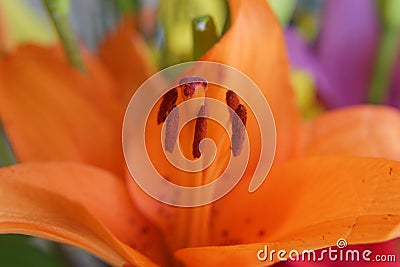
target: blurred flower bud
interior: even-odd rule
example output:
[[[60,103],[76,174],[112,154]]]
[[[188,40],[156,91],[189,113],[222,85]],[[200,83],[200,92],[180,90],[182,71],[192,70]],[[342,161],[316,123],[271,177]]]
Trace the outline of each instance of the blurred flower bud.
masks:
[[[269,5],[270,5],[280,22],[283,26],[287,25],[292,17],[293,14],[296,6],[296,1],[294,0],[268,0]]]
[[[194,48],[193,39],[192,22],[195,18],[208,15],[213,19],[218,37],[222,34],[223,29],[227,16],[228,10],[228,6],[225,0],[187,0],[183,1],[179,0],[160,0],[159,7],[159,23],[160,23],[164,33],[164,44],[161,62],[161,66],[164,67],[179,63],[181,62],[193,60],[193,46]]]
[[[381,20],[383,24],[384,27],[391,30],[396,30],[396,31],[400,30],[400,18],[399,14],[400,6],[400,1],[396,0],[380,0],[379,3],[378,1],[381,14]]]

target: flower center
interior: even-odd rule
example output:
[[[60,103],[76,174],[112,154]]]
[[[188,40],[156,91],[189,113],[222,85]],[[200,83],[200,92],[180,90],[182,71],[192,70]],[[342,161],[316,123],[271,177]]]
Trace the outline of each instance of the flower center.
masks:
[[[196,76],[192,77],[186,77],[180,80],[179,87],[181,90],[183,100],[185,101],[194,97],[199,97],[204,98],[203,106],[197,107],[195,106],[191,108],[197,108],[198,110],[195,127],[192,149],[192,156],[195,158],[201,158],[201,152],[199,146],[201,141],[206,137],[207,129],[207,118],[208,114],[207,109],[206,92],[208,88],[208,82],[204,78]],[[164,95],[158,113],[157,122],[160,124],[166,122],[166,126],[165,147],[168,152],[172,152],[178,136],[177,128],[178,128],[179,117],[178,112],[171,112],[176,108],[176,104],[178,97],[178,88],[173,88]],[[237,94],[228,89],[225,100],[230,109],[232,124],[232,133],[231,148],[235,157],[239,155],[242,149],[245,136],[245,128],[247,120],[247,110],[245,106],[241,104]],[[238,116],[233,116],[232,109],[237,115]],[[167,121],[166,120],[169,114],[172,114]]]
[[[168,91],[162,98],[157,117],[157,124],[165,123],[164,149],[169,153],[173,153],[177,140],[180,140],[181,148],[188,151],[187,156],[200,160],[203,167],[207,153],[202,154],[200,144],[207,137],[211,137],[217,146],[219,155],[213,163],[214,166],[194,173],[177,173],[163,172],[169,177],[171,182],[184,182],[184,186],[199,186],[208,184],[214,180],[225,166],[231,153],[225,153],[231,151],[234,157],[238,156],[241,152],[246,133],[247,109],[240,101],[239,97],[231,90],[226,91],[224,100],[229,114],[225,121],[216,123],[210,115],[212,110],[211,97],[206,97],[207,93],[215,97],[216,90],[226,90],[221,87],[209,84],[205,78],[193,76],[181,79],[178,86]],[[174,226],[177,232],[174,236],[173,244],[170,244],[170,249],[174,250],[178,248],[209,245],[210,218],[213,206],[209,204],[204,206],[192,208],[173,208],[175,213]],[[195,118],[186,124],[179,134],[179,113],[184,114],[194,114]],[[223,128],[232,130],[230,144],[227,144],[227,135],[222,135],[216,131],[216,124],[222,124]],[[211,199],[212,195],[205,195],[193,194],[192,198]],[[195,98],[200,98],[193,102],[181,105],[184,101],[190,101]],[[218,92],[218,98],[223,97]],[[180,134],[181,139],[177,139]]]

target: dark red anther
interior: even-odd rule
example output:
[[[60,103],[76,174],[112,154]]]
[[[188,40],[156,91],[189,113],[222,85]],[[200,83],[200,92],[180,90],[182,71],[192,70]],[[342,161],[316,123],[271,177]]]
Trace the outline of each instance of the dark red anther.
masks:
[[[247,122],[247,110],[245,106],[241,104],[239,104],[235,111],[236,115],[237,116],[233,116],[232,123],[232,138],[231,143],[232,147],[232,151],[235,157],[239,155],[241,153],[243,146],[245,135],[245,131],[246,131],[245,127]]]
[[[199,146],[201,141],[205,138],[207,130],[207,117],[206,119],[207,113],[207,109],[205,105],[202,105],[198,113],[198,115],[196,121],[194,137],[192,154],[194,158],[200,158],[201,154]]]
[[[196,76],[192,76],[194,77],[186,77],[181,79],[179,83],[179,84],[183,90],[183,93],[185,97],[191,98],[195,93],[196,89],[200,88],[204,90],[206,90],[208,86],[208,82],[204,78]]]
[[[176,88],[173,89],[169,90],[163,97],[163,99],[159,109],[157,121],[159,125],[160,124],[163,123],[168,115],[172,110],[175,106],[176,100],[177,102],[178,92]]]
[[[238,97],[236,93],[230,90],[226,93],[226,102],[229,107],[234,110],[236,110],[239,105],[239,101]]]

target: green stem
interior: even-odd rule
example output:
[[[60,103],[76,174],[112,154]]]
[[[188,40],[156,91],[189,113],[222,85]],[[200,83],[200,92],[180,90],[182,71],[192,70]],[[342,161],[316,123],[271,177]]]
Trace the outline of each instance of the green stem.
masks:
[[[16,163],[17,163],[17,161],[12,149],[9,141],[3,127],[1,123],[0,124],[0,167],[12,165]]]
[[[383,31],[382,36],[380,40],[377,57],[376,63],[369,90],[368,102],[374,104],[379,104],[383,102],[387,96],[388,90],[390,86],[391,71],[392,71],[398,51],[399,40],[398,31],[391,29],[387,29]]]
[[[51,18],[63,46],[64,50],[71,65],[82,73],[86,73],[86,69],[83,63],[77,42],[70,26],[68,17],[70,4],[70,0],[43,0],[43,3],[47,10],[49,15]]]
[[[125,15],[125,14],[130,15],[134,14],[137,12],[139,5],[139,1],[137,0],[115,0],[114,3],[118,12]]]
[[[214,22],[211,16],[208,15],[199,17],[193,19],[192,23],[193,29],[193,55],[195,60],[199,59],[202,56],[218,41],[218,36]]]

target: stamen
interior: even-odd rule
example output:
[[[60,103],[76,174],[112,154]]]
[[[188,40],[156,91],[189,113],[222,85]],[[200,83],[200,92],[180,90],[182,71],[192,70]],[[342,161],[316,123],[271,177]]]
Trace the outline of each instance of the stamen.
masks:
[[[203,91],[202,93],[204,94],[208,87],[208,83],[204,78],[196,76],[192,76],[194,77],[186,77],[181,79],[179,83],[180,86],[183,92],[183,95],[187,98],[192,98],[195,93],[197,89],[202,89]]]
[[[173,89],[169,90],[164,96],[158,113],[158,116],[157,120],[158,124],[159,124],[163,123],[168,115],[172,110],[175,106],[176,100],[177,102],[178,92],[176,88]]]
[[[194,137],[192,154],[194,158],[200,158],[201,154],[199,146],[201,141],[205,138],[207,130],[207,118],[204,116],[207,116],[207,109],[205,105],[202,105],[198,113],[198,115],[196,121]]]
[[[172,113],[168,117],[166,121],[166,125],[165,148],[168,152],[172,153],[173,150],[177,140],[178,135],[178,131],[179,113],[178,111],[173,112],[173,111],[176,107],[176,105],[173,105],[173,107],[171,111]]]
[[[226,100],[227,104],[231,109],[235,110],[237,109],[239,105],[239,101],[238,97],[236,93],[230,90],[226,93]]]
[[[241,104],[239,104],[235,111],[236,115],[238,116],[233,116],[232,125],[232,141],[231,139],[232,147],[232,151],[235,157],[239,155],[240,155],[241,151],[242,150],[245,136],[245,133],[246,129],[245,128],[247,120],[247,110],[245,106]],[[241,121],[242,123],[239,122]]]

